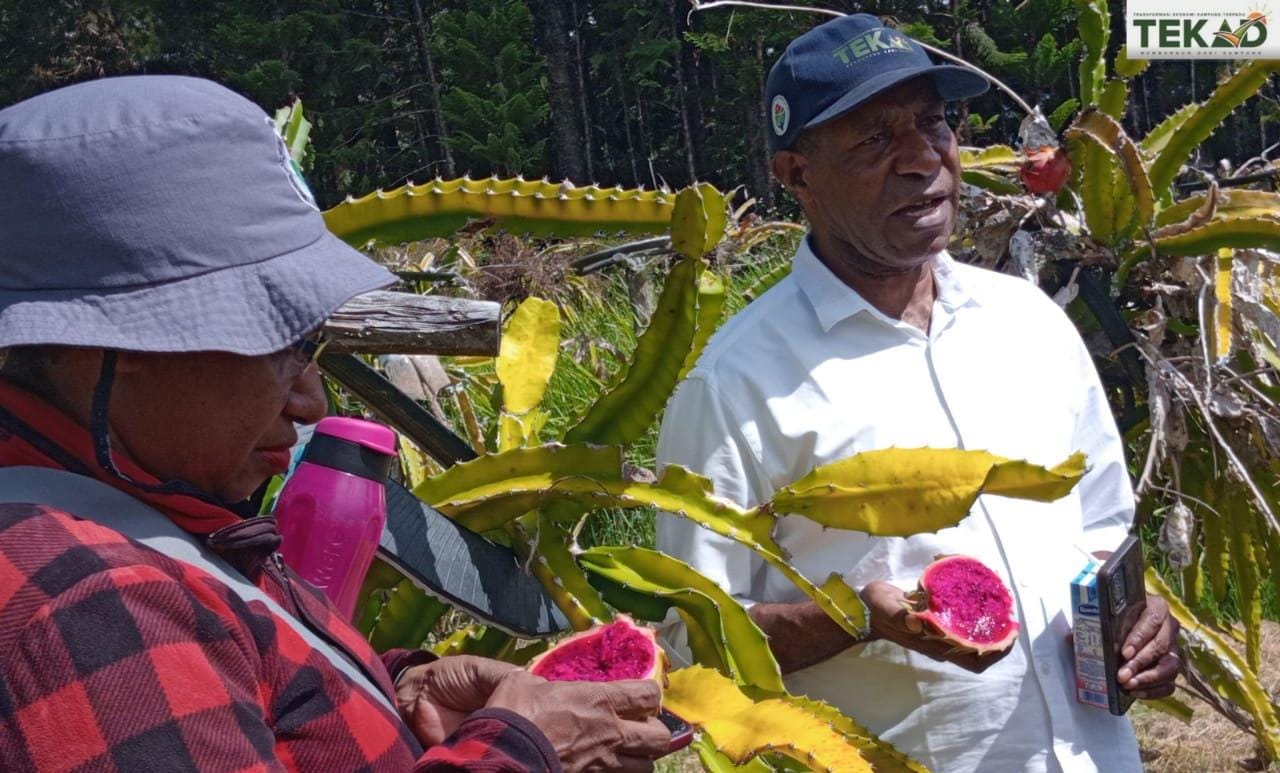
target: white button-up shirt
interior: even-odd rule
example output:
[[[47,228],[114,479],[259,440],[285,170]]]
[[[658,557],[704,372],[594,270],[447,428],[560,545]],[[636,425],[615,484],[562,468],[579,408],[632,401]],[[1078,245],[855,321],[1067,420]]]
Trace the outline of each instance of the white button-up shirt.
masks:
[[[1002,575],[1013,591],[1021,633],[1010,654],[980,675],[882,641],[853,646],[835,657],[785,677],[790,691],[828,701],[935,771],[1141,771],[1131,723],[1075,699],[1069,584],[1094,550],[1115,550],[1127,532],[1135,507],[1117,430],[1089,354],[1070,320],[1041,290],[1026,281],[958,263],[942,252],[932,259],[937,295],[928,332],[883,315],[818,261],[805,239],[794,258],[793,273],[724,325],[667,407],[657,451],[657,465],[680,464],[712,479],[719,495],[752,507],[813,468],[859,452],[893,446],[978,449],[1052,466],[1079,449],[1087,454],[1090,470],[1069,496],[1048,504],[984,496],[957,527],[906,538],[881,538],[824,528],[797,515],[781,518],[774,534],[801,573],[818,583],[837,570],[855,589],[881,579],[909,589],[937,554],[962,553],[977,557]],[[682,519],[659,516],[658,548],[691,564],[745,603],[803,601],[802,593],[748,550]],[[664,637],[678,661],[683,654],[683,631],[674,623]]]

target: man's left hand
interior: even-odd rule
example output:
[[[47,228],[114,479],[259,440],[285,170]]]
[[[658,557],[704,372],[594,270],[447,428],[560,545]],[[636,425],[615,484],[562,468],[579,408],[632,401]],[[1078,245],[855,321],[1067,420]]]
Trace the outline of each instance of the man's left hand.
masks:
[[[464,655],[454,655],[407,669],[396,682],[397,704],[402,717],[420,743],[426,748],[439,744],[459,726],[471,713],[484,707],[501,680],[512,670],[518,670],[517,666],[491,659]]]
[[[1174,692],[1175,681],[1181,666],[1177,645],[1179,623],[1170,613],[1167,602],[1161,597],[1148,595],[1145,609],[1133,627],[1121,648],[1122,661],[1117,676],[1117,681],[1122,688],[1137,698],[1152,699],[1167,697]]]

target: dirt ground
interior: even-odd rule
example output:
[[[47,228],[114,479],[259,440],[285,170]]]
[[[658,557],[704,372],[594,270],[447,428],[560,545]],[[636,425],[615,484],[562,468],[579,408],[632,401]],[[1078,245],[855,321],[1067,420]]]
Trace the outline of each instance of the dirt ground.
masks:
[[[1189,701],[1197,710],[1189,725],[1163,714],[1136,705],[1131,712],[1147,771],[1151,773],[1228,773],[1265,770],[1259,766],[1252,738],[1239,731],[1231,723],[1215,714],[1203,702]],[[1273,695],[1280,694],[1280,624],[1266,622],[1263,631],[1263,683]],[[658,773],[693,773],[701,770],[696,755],[686,752],[661,760],[657,767]],[[1275,765],[1269,771],[1280,771]]]
[[[1261,770],[1251,737],[1237,730],[1234,725],[1214,713],[1201,702],[1193,702],[1197,712],[1189,725],[1163,714],[1137,707],[1131,712],[1148,771],[1155,773],[1211,773]],[[1264,685],[1273,695],[1280,694],[1280,624],[1265,621],[1262,639],[1262,677]]]

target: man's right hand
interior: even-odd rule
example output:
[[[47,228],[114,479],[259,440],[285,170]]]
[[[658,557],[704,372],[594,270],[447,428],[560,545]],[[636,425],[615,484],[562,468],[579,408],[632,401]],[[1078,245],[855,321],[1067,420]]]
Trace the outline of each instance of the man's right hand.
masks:
[[[939,661],[950,662],[975,673],[981,673],[1006,655],[1010,650],[990,653],[981,656],[971,653],[951,652],[952,646],[948,643],[938,639],[927,638],[918,621],[909,621],[906,593],[891,583],[877,581],[869,584],[862,589],[860,595],[868,611],[872,639],[884,639]]]
[[[661,704],[661,687],[653,680],[633,680],[613,682],[549,682],[522,669],[515,669],[504,675],[487,702],[487,707],[508,709],[528,719],[544,733],[553,745],[567,772],[608,770],[627,771],[650,771],[655,759],[665,753],[670,740],[670,732],[657,717]]]

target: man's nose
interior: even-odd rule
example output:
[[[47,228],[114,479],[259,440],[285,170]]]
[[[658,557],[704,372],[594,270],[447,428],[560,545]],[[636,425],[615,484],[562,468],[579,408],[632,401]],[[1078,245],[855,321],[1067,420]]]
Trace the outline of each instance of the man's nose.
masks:
[[[900,136],[894,147],[894,172],[903,175],[916,175],[931,176],[942,166],[942,154],[928,135],[917,129],[913,129]]]
[[[325,391],[318,367],[312,366],[305,369],[293,382],[285,409],[286,416],[292,421],[302,424],[312,424],[317,422],[327,414],[328,404]]]

